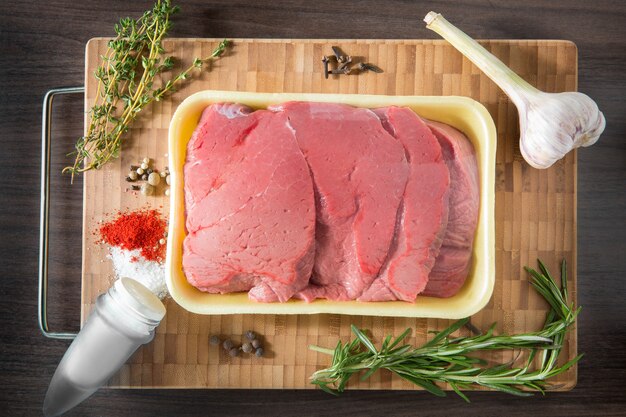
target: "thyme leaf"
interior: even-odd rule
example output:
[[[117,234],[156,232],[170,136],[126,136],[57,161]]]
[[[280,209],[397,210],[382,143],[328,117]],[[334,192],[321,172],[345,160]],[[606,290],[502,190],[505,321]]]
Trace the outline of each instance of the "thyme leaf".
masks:
[[[174,68],[174,58],[170,56],[164,57],[164,49],[162,43],[172,25],[171,17],[179,11],[178,6],[172,5],[171,0],[157,0],[152,9],[147,11],[138,19],[122,18],[114,27],[116,36],[108,42],[108,52],[101,57],[103,63],[93,73],[98,82],[95,101],[89,113],[90,118],[86,134],[77,140],[73,154],[75,157],[74,164],[63,169],[63,173],[70,173],[73,179],[76,174],[101,167],[112,159],[119,156],[123,139],[142,110],[152,102],[161,100],[174,91],[178,85],[191,76],[192,71],[199,70],[210,61],[222,55],[229,44],[229,40],[223,40],[207,58],[196,58],[189,67],[165,80],[163,76]]]

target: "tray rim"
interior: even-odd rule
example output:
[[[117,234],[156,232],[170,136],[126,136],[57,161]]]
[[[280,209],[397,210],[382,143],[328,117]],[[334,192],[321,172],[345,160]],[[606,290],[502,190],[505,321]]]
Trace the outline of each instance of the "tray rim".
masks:
[[[174,301],[188,311],[199,314],[333,314],[375,316],[456,319],[470,316],[483,308],[490,301],[495,281],[495,161],[496,133],[494,121],[484,106],[471,98],[456,96],[402,96],[302,93],[260,93],[233,91],[204,90],[191,95],[178,106],[171,120],[168,135],[168,155],[170,171],[170,217],[165,271],[167,287]],[[298,300],[291,300],[285,303],[259,303],[248,300],[246,293],[222,294],[210,294],[202,292],[189,284],[182,271],[182,242],[185,236],[184,227],[184,197],[182,173],[185,152],[179,142],[182,134],[185,147],[191,135],[189,128],[183,133],[185,121],[190,117],[196,120],[193,124],[194,129],[200,113],[208,104],[216,102],[238,102],[257,109],[292,100],[341,103],[370,108],[397,105],[420,109],[420,114],[430,119],[450,124],[467,134],[474,143],[479,159],[481,204],[474,248],[475,261],[468,282],[457,295],[446,299],[419,296],[414,304],[400,301],[384,302],[331,301],[319,300],[309,303]]]

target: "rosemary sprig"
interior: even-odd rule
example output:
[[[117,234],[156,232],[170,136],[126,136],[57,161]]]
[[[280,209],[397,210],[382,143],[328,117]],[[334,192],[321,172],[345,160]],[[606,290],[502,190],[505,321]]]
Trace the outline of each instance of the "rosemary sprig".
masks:
[[[78,173],[99,168],[112,159],[119,156],[122,140],[141,111],[150,103],[161,100],[168,94],[174,91],[177,85],[188,78],[193,70],[199,69],[211,60],[221,55],[229,44],[227,40],[222,41],[208,58],[196,58],[190,66],[166,81],[161,79],[162,74],[172,69],[174,65],[173,56],[163,57],[164,50],[162,43],[172,25],[171,18],[180,9],[172,5],[170,0],[157,0],[152,9],[145,12],[139,19],[123,18],[115,26],[116,37],[108,42],[108,51],[103,58],[103,64],[97,68],[94,75],[98,81],[96,100],[90,111],[90,120],[86,135],[79,138],[75,146],[75,160],[73,165],[64,168],[63,173],[72,173],[72,178]]]
[[[579,361],[582,354],[562,365],[557,365],[566,332],[573,325],[580,310],[568,301],[566,269],[565,260],[562,264],[560,288],[542,262],[538,260],[540,272],[526,267],[533,286],[551,306],[542,329],[535,332],[510,335],[494,335],[495,323],[486,333],[473,336],[453,336],[469,319],[459,320],[443,331],[435,332],[432,340],[417,348],[401,342],[412,332],[410,328],[395,339],[388,335],[378,350],[365,333],[353,325],[352,330],[356,339],[343,344],[340,340],[334,350],[310,345],[310,349],[333,356],[331,366],[316,372],[311,376],[311,382],[327,392],[336,394],[344,391],[347,383],[355,374],[362,373],[361,380],[365,380],[380,369],[386,369],[438,396],[446,395],[440,384],[447,383],[460,397],[469,402],[468,397],[461,391],[477,386],[481,386],[519,396],[529,396],[534,391],[544,392],[551,388],[548,379],[565,371]],[[529,357],[521,367],[515,367],[513,362],[489,366],[484,360],[470,356],[475,352],[502,349],[530,349]],[[539,369],[531,369],[536,357],[541,357]]]

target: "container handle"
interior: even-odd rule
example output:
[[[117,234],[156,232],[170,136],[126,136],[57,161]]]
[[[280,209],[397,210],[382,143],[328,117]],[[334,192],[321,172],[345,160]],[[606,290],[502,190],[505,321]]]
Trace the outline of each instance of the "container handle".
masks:
[[[49,217],[49,212],[50,204],[49,200],[50,188],[50,154],[52,102],[55,96],[61,94],[83,94],[85,90],[83,86],[77,87],[67,87],[51,89],[45,94],[43,102],[42,119],[42,133],[41,186],[40,209],[40,239],[39,262],[38,308],[38,323],[41,331],[45,337],[53,339],[70,340],[76,338],[77,332],[54,332],[49,330],[47,311],[48,279]]]

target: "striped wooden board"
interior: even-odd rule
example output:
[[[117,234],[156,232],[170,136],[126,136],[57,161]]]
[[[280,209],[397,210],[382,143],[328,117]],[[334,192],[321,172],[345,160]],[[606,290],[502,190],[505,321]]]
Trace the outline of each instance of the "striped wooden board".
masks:
[[[122,210],[153,206],[167,213],[168,203],[162,189],[157,197],[144,197],[132,191],[124,180],[128,167],[146,156],[154,159],[156,169],[166,166],[167,131],[170,118],[179,103],[193,92],[208,89],[272,92],[356,93],[400,95],[453,95],[470,96],[486,106],[496,123],[498,134],[496,193],[496,283],[493,298],[484,310],[472,317],[472,323],[483,330],[495,321],[499,332],[522,332],[537,329],[542,325],[548,306],[530,288],[523,265],[535,266],[539,257],[555,272],[562,258],[569,264],[571,295],[576,298],[576,155],[572,153],[548,170],[535,170],[524,163],[518,148],[517,110],[499,88],[444,41],[418,40],[275,40],[238,39],[229,53],[167,100],[152,106],[134,126],[120,158],[100,170],[85,174],[82,314],[83,320],[90,311],[97,296],[111,285],[114,278],[106,247],[96,244],[93,232],[101,221]],[[110,382],[112,387],[155,388],[311,388],[307,378],[315,370],[328,365],[330,358],[306,349],[310,343],[332,348],[337,341],[350,339],[350,323],[370,329],[378,342],[387,334],[399,334],[408,326],[415,330],[409,342],[420,344],[426,340],[428,330],[441,329],[450,324],[447,320],[339,316],[335,315],[292,316],[270,315],[200,316],[188,313],[169,300],[167,304],[167,315],[153,342],[137,352]],[[574,44],[563,41],[485,41],[484,45],[533,85],[551,92],[576,90],[577,85],[577,52]],[[369,73],[324,79],[321,56],[331,53],[330,45],[339,45],[352,56],[361,56],[385,70],[382,74]],[[221,349],[208,345],[209,334],[218,334],[239,340],[248,328],[263,335],[268,355],[264,358],[229,358]],[[164,44],[169,53],[180,59],[178,69],[187,66],[195,56],[208,56],[217,43],[216,39],[173,39]],[[86,109],[93,104],[96,91],[93,73],[106,49],[106,39],[93,39],[86,47]],[[381,371],[368,380],[350,385],[363,389],[413,389],[409,383]],[[577,350],[575,330],[567,338],[562,359],[574,357]],[[576,367],[556,380],[566,390],[576,384]],[[484,357],[495,362],[509,361],[516,356],[516,352],[494,352]]]

